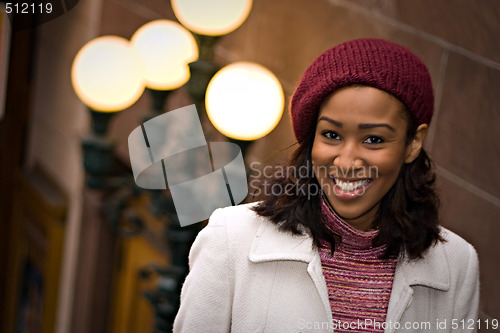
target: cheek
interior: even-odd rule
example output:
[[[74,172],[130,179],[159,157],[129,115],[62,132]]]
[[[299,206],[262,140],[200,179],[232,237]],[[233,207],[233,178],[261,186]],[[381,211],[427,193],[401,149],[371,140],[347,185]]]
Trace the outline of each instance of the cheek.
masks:
[[[331,171],[331,167],[333,163],[333,156],[331,147],[322,144],[314,143],[311,152],[311,157],[314,173],[317,180],[321,183],[323,179],[329,177],[329,171]]]
[[[313,162],[314,165],[329,165],[333,163],[333,156],[335,156],[334,152],[333,152],[331,147],[317,142],[316,140],[312,148],[311,154],[311,158]]]
[[[315,144],[312,149],[311,152],[311,158],[313,165],[313,166],[316,170],[319,167],[329,167],[333,165],[333,158],[335,154],[332,150],[332,148],[328,146],[319,144]]]
[[[371,158],[367,161],[369,165],[374,166],[378,169],[378,173],[380,177],[385,177],[396,178],[404,162],[405,156],[404,151],[394,152],[389,151],[384,154],[380,154]]]

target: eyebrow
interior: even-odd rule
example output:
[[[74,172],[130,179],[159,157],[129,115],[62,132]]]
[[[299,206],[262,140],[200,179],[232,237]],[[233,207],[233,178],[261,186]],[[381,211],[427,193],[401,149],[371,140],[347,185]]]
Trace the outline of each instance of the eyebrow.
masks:
[[[340,122],[332,119],[325,116],[323,116],[318,119],[318,122],[322,120],[329,122],[339,127],[342,127],[343,125],[344,124]]]
[[[397,131],[393,127],[386,123],[363,123],[358,125],[359,130],[360,129],[368,129],[380,127],[384,127],[394,132],[396,132]],[[339,127],[343,127],[343,123],[325,116],[321,116],[323,117],[320,117],[318,121],[319,121],[323,120],[331,123]]]

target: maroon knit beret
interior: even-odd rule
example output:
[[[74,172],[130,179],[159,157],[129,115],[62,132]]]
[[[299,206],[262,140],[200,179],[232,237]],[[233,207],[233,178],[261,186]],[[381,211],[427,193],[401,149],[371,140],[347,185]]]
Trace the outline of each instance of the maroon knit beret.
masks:
[[[326,51],[313,62],[305,72],[291,99],[290,110],[293,129],[298,142],[302,142],[315,125],[320,106],[329,95],[340,88],[355,84],[371,86],[387,92],[398,98],[414,116],[419,124],[429,123],[432,117],[434,100],[431,79],[427,68],[421,59],[408,49],[398,44],[380,39],[359,39],[345,42]]]

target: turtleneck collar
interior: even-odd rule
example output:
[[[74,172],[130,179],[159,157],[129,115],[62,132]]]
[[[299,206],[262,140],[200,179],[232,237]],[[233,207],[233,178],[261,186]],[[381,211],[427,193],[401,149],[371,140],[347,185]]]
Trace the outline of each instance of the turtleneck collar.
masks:
[[[332,232],[340,237],[340,241],[336,242],[336,246],[341,246],[359,250],[367,250],[373,248],[372,241],[378,235],[379,231],[378,229],[374,229],[367,231],[358,230],[346,222],[335,212],[326,198],[322,197],[321,200],[322,217],[323,221]]]

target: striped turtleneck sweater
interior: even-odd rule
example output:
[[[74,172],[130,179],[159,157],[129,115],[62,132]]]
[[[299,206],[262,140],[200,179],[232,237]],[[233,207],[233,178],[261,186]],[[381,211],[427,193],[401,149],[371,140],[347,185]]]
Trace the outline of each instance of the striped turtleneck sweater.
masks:
[[[385,250],[385,245],[374,247],[371,242],[377,236],[378,230],[361,231],[351,226],[340,218],[332,209],[326,199],[323,199],[321,204],[323,221],[332,232],[337,235],[334,254],[331,253],[331,245],[324,241],[319,249],[323,272],[326,281],[331,309],[334,322],[335,332],[384,332],[383,325],[385,321],[395,271],[396,259],[383,260],[378,258]]]

